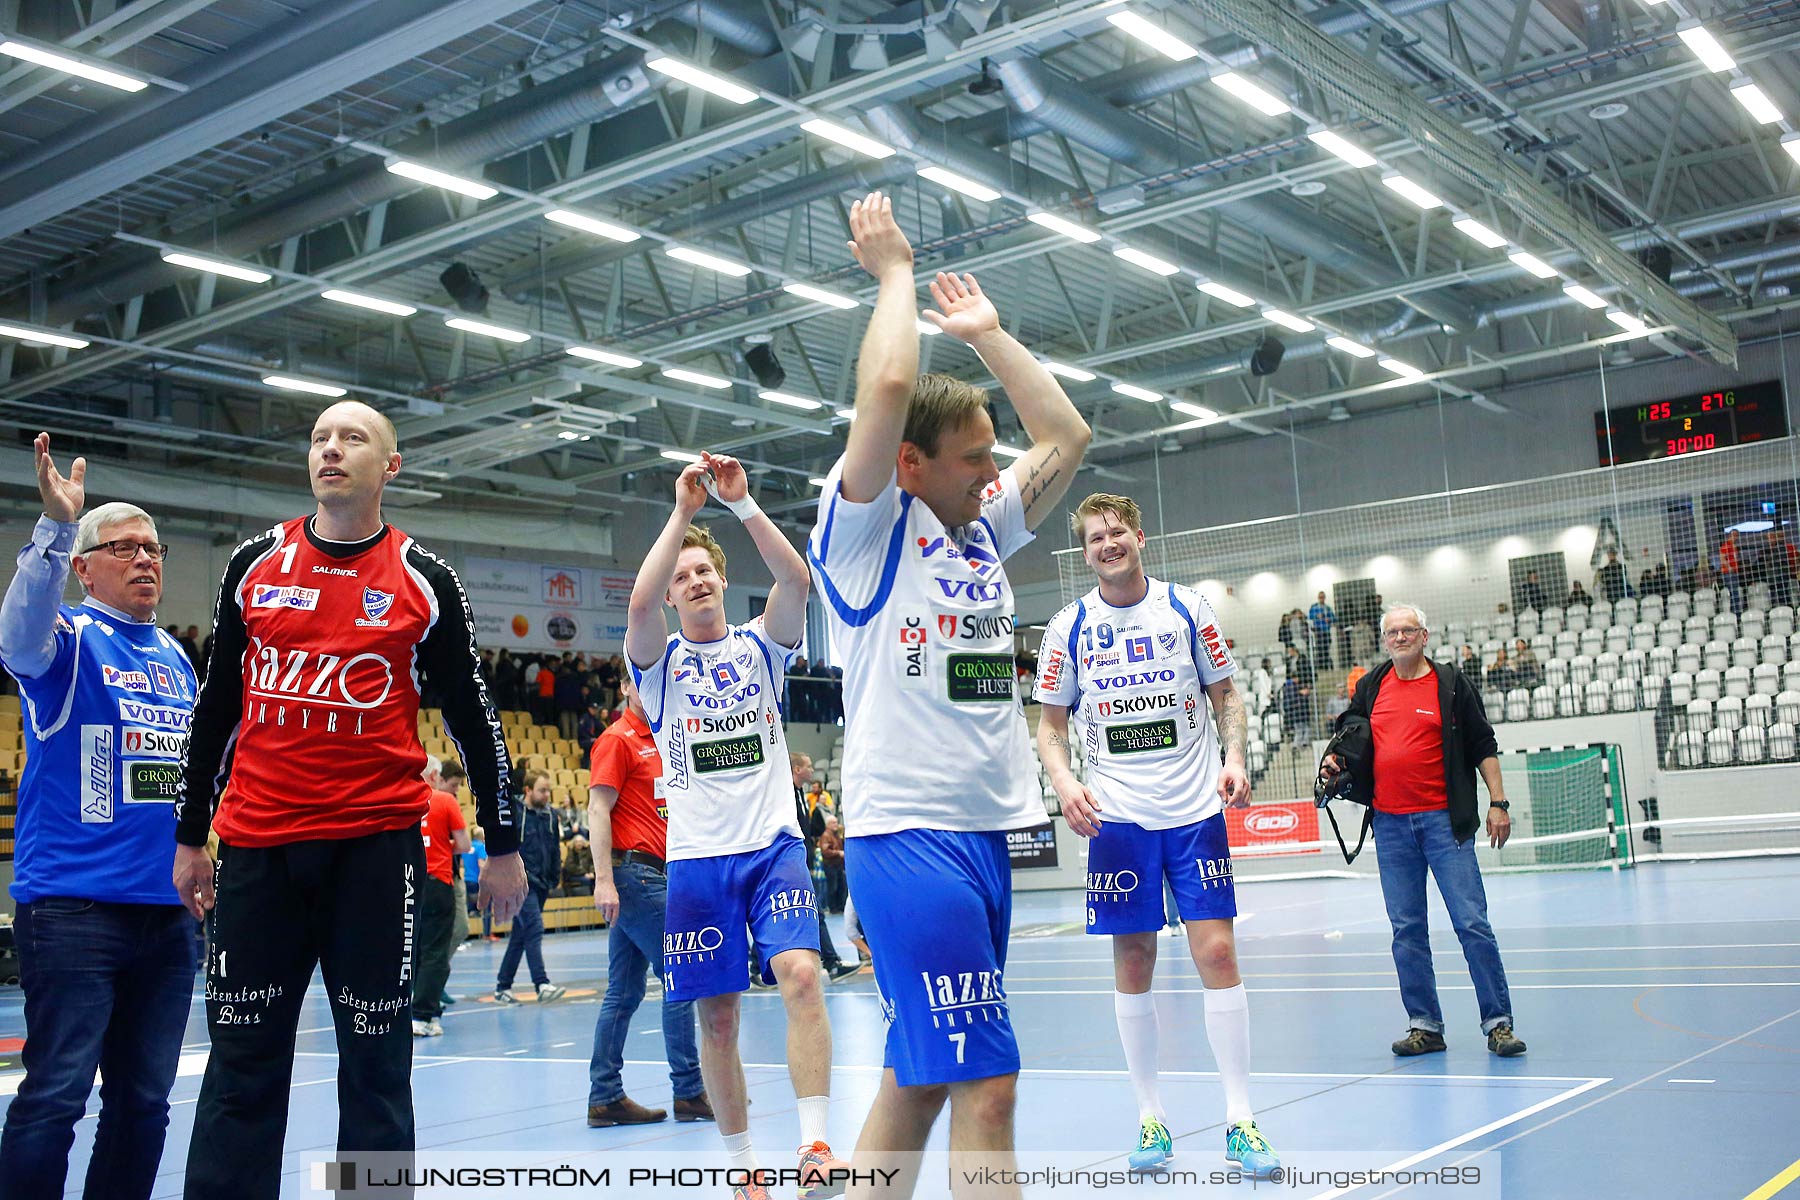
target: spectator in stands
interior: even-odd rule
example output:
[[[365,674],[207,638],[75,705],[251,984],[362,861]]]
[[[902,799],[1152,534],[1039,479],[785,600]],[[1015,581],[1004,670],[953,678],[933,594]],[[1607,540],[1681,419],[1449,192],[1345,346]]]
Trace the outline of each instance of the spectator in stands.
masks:
[[[1615,604],[1628,594],[1627,576],[1625,566],[1620,562],[1617,549],[1609,548],[1607,552],[1607,561],[1597,572],[1595,578],[1595,591],[1609,603]]]
[[[594,837],[595,907],[609,925],[608,982],[596,1024],[591,1061],[587,1119],[590,1128],[653,1123],[667,1119],[667,1110],[646,1108],[626,1095],[621,1080],[625,1041],[632,1016],[644,999],[646,971],[653,968],[660,982],[664,976],[663,941],[667,901],[666,861],[667,806],[659,795],[662,764],[639,697],[628,676],[621,681],[626,709],[598,740],[590,757],[589,821]],[[693,1002],[659,1004],[677,1121],[685,1122],[715,1119],[702,1084]]]
[[[794,791],[798,824],[802,831],[805,851],[809,867],[818,856],[818,844],[825,827],[826,805],[810,804],[802,789],[819,783],[814,777],[811,757],[803,753],[790,752],[790,770]],[[824,914],[822,889],[815,883],[814,904],[820,915],[819,922],[821,965],[832,980],[857,972],[857,965],[844,963],[835,947]],[[760,978],[760,971],[753,965],[751,974],[753,983]],[[753,960],[758,952],[752,946],[750,953]]]
[[[495,701],[498,708],[504,711],[518,710],[522,708],[522,671],[518,661],[509,650],[502,649],[497,656],[494,668]]]
[[[495,670],[494,653],[493,649],[482,649],[478,660],[477,671],[491,696],[494,692],[495,684],[494,668]]]
[[[452,861],[455,897],[455,911],[458,915],[458,936],[452,940],[452,957],[467,939],[467,929],[464,917],[468,909],[468,882],[466,878],[466,857],[472,848],[472,844],[464,847],[463,852],[456,855]],[[454,760],[444,761],[440,770],[441,788],[458,799],[460,809],[462,802],[462,791],[466,782],[466,773],[460,764]],[[466,837],[472,837],[465,831]]]
[[[1542,612],[1546,606],[1546,597],[1545,590],[1539,579],[1537,570],[1530,570],[1525,581],[1520,587],[1519,600],[1521,609]]]
[[[472,843],[470,850],[463,855],[464,873],[467,889],[478,889],[480,877],[487,855],[484,832],[480,826],[470,828]],[[492,915],[490,909],[480,908],[483,930],[482,936],[487,940],[499,940],[492,932]],[[474,914],[478,906],[471,904],[468,911]]]
[[[1479,680],[1482,676],[1482,670],[1480,657],[1472,645],[1464,644],[1461,648],[1458,658],[1459,668],[1463,674],[1474,680]]]
[[[595,861],[587,838],[578,833],[566,841],[562,864],[562,887],[564,896],[588,896],[594,893],[596,880]]]
[[[1588,608],[1592,603],[1592,597],[1582,586],[1578,579],[1577,580],[1572,582],[1570,590],[1564,603],[1564,607],[1572,607],[1578,605]]]
[[[578,723],[576,739],[584,759],[590,754],[593,744],[607,725],[602,716],[602,705],[598,699],[591,697]]]
[[[808,672],[814,681],[811,686],[812,720],[815,724],[832,722],[831,673],[822,656],[814,659]]]
[[[1305,614],[1300,608],[1294,608],[1285,619],[1287,636],[1283,639],[1284,643],[1294,646],[1304,654],[1308,648],[1309,627]]]
[[[837,815],[825,815],[824,829],[819,838],[819,847],[825,878],[825,891],[820,901],[827,913],[842,913],[848,893],[844,862],[844,839]]]
[[[565,842],[577,836],[585,835],[588,831],[588,820],[585,808],[577,805],[572,796],[566,796],[563,802],[555,807],[555,812],[559,837]]]
[[[1474,685],[1458,672],[1440,668],[1426,654],[1429,632],[1425,614],[1414,605],[1401,604],[1384,615],[1384,638],[1391,659],[1359,683],[1350,712],[1370,723],[1373,753],[1357,765],[1366,794],[1371,794],[1381,887],[1393,932],[1393,955],[1409,1023],[1408,1034],[1391,1046],[1394,1055],[1411,1056],[1444,1051],[1444,1020],[1438,998],[1429,937],[1425,883],[1427,871],[1435,878],[1463,950],[1478,1000],[1482,1027],[1491,1052],[1505,1058],[1525,1053],[1526,1045],[1516,1037],[1504,969],[1491,926],[1474,845],[1478,826],[1475,779],[1479,772],[1489,794],[1485,833],[1494,849],[1503,846],[1512,832],[1494,735]],[[1345,769],[1347,764],[1335,754],[1320,765],[1330,774]]]
[[[1273,665],[1269,657],[1264,657],[1251,677],[1251,690],[1256,699],[1255,710],[1258,714],[1267,711],[1273,692]]]
[[[1287,649],[1288,664],[1283,690],[1282,710],[1284,723],[1292,733],[1293,740],[1299,742],[1310,741],[1316,677],[1310,659],[1295,646],[1290,645]]]
[[[1740,591],[1742,584],[1741,568],[1737,530],[1731,530],[1720,544],[1717,551],[1717,567],[1720,580],[1730,593],[1732,612],[1740,612],[1742,604]]]
[[[803,656],[796,659],[785,679],[788,692],[787,717],[791,723],[804,723],[810,720],[811,706],[811,685],[808,681],[807,660]]]
[[[561,879],[560,840],[556,820],[550,810],[552,787],[548,773],[531,769],[524,778],[526,804],[522,814],[521,851],[527,875],[527,895],[519,914],[513,918],[510,934],[497,976],[495,1002],[509,1006],[521,1003],[511,990],[522,956],[527,961],[539,1003],[547,1003],[564,996],[566,989],[550,981],[542,956],[543,907]],[[542,672],[554,676],[547,664]]]
[[[553,660],[547,659],[539,665],[535,679],[535,690],[534,719],[537,724],[549,726],[556,723],[556,709],[555,698],[557,682],[557,671]]]
[[[1315,602],[1308,611],[1308,618],[1311,629],[1316,667],[1329,670],[1333,664],[1331,649],[1331,633],[1337,622],[1336,614],[1326,600],[1326,592],[1319,591]]]
[[[447,790],[441,760],[428,754],[422,776],[431,790],[428,809],[420,824],[425,853],[426,875],[418,893],[418,918],[410,1027],[414,1037],[441,1037],[441,997],[450,972],[451,956],[466,934],[466,914],[455,906],[453,859],[473,848],[458,798]]]
[[[1349,705],[1348,683],[1340,683],[1337,687],[1334,695],[1327,701],[1326,710],[1326,729],[1335,728],[1337,717],[1347,710]]]
[[[831,793],[824,789],[822,781],[814,775],[807,786],[805,794],[806,815],[810,821],[813,814],[823,805],[828,813],[836,812],[835,800]]]
[[[1351,667],[1347,674],[1346,686],[1352,692],[1362,677],[1367,674],[1367,669],[1359,662]]]
[[[1497,651],[1495,661],[1487,667],[1485,674],[1487,688],[1503,694],[1514,686],[1515,674],[1513,668],[1507,661],[1507,650],[1503,647]]]
[[[607,710],[618,704],[621,681],[620,659],[615,655],[602,659],[597,670],[601,691],[599,698],[601,706]]]
[[[203,667],[203,661],[200,648],[200,633],[197,625],[190,624],[180,638],[182,647],[197,670]]]
[[[585,707],[585,668],[580,659],[565,664],[558,672],[554,688],[554,696],[557,724],[562,737],[571,740],[576,738],[580,715]]]
[[[1542,683],[1544,676],[1543,667],[1525,638],[1517,638],[1515,642],[1512,662],[1514,673],[1513,687],[1533,688]]]
[[[834,665],[829,668],[830,681],[829,686],[830,711],[827,718],[829,723],[842,725],[844,717],[843,698],[843,672],[841,667]],[[1035,660],[1032,668],[1035,673]]]
[[[123,755],[127,727],[185,731],[198,688],[196,674],[178,644],[155,625],[167,551],[149,514],[126,503],[105,503],[84,515],[86,461],[76,457],[66,478],[54,466],[47,433],[34,439],[36,479],[43,507],[0,606],[0,662],[18,679],[33,718],[25,725],[26,765],[19,787],[10,893],[18,908],[11,932],[24,996],[24,1069],[0,1134],[0,1194],[29,1198],[62,1197],[77,1123],[82,1121],[98,1069],[105,1074],[84,1195],[99,1198],[148,1196],[156,1183],[195,975],[195,926],[173,884],[172,804],[145,790]],[[71,569],[87,594],[77,607],[60,603]],[[160,757],[177,749],[186,736],[160,732]]]

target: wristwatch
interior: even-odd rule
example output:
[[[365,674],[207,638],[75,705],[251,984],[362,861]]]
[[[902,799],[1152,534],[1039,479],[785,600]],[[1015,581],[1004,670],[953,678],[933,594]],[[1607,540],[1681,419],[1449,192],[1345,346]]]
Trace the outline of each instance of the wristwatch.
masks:
[[[1490,800],[1490,808],[1496,808],[1504,812],[1510,810],[1510,803],[1504,800]]]

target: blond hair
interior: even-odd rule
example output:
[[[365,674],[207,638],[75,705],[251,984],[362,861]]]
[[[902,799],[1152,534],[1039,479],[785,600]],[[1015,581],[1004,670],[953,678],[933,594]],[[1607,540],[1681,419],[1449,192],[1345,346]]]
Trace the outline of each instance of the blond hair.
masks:
[[[1136,502],[1128,497],[1098,492],[1084,498],[1071,515],[1071,530],[1077,542],[1085,542],[1085,523],[1088,517],[1099,515],[1114,515],[1133,532],[1141,531],[1141,512]]]
[[[724,576],[726,572],[726,556],[721,546],[705,526],[691,525],[684,533],[680,549],[684,550],[691,547],[698,547],[705,550],[719,575]]]
[[[945,432],[964,428],[975,419],[976,414],[986,410],[990,400],[985,390],[943,374],[934,373],[921,376],[916,382],[908,406],[902,440],[915,444],[928,458],[937,455],[941,437]]]

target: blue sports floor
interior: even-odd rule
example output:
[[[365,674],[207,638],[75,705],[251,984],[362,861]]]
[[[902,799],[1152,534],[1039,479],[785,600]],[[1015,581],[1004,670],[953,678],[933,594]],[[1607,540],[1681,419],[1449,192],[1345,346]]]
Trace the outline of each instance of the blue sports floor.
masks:
[[[1449,1053],[1399,1061],[1387,1046],[1404,1031],[1378,886],[1372,879],[1253,883],[1240,886],[1240,953],[1251,993],[1257,1121],[1279,1151],[1354,1151],[1376,1165],[1446,1166],[1481,1150],[1499,1151],[1501,1194],[1511,1200],[1559,1197],[1744,1197],[1800,1193],[1800,859],[1648,865],[1632,871],[1489,876],[1488,889],[1527,1056],[1503,1062],[1488,1055],[1458,946],[1434,894],[1434,927]],[[547,1160],[600,1150],[716,1150],[716,1129],[704,1124],[589,1130],[584,1123],[588,1057],[597,1003],[606,965],[603,933],[549,937],[551,977],[578,992],[557,1005],[500,1010],[487,1001],[501,945],[471,942],[455,959],[445,1037],[415,1043],[420,1148],[542,1150]],[[1018,1088],[1020,1148],[1056,1148],[1120,1167],[1135,1138],[1135,1111],[1114,1028],[1109,943],[1078,933],[1078,893],[1020,893],[1007,982],[1026,1067]],[[1205,1039],[1200,982],[1180,940],[1164,937],[1158,990],[1165,1066],[1163,1090],[1181,1166],[1220,1166],[1222,1098]],[[314,1196],[308,1164],[330,1154],[335,1134],[334,1041],[316,981],[299,1040],[283,1197]],[[827,990],[836,1043],[832,1142],[847,1156],[875,1086],[883,1033],[872,981],[865,973]],[[765,1165],[787,1165],[798,1131],[784,1059],[780,997],[759,991],[744,998],[744,1052],[752,1099],[752,1130]],[[157,1196],[177,1196],[207,1038],[197,998]],[[652,994],[634,1022],[625,1081],[633,1098],[657,1106],[670,1100]],[[79,1195],[98,1099],[78,1135],[68,1195]],[[0,1038],[24,1035],[17,990],[0,993]],[[1340,1196],[1342,1189],[1316,1186],[1283,1194]],[[16,1078],[0,1077],[0,1102],[16,1089]],[[1372,1185],[1356,1195],[1403,1194]]]

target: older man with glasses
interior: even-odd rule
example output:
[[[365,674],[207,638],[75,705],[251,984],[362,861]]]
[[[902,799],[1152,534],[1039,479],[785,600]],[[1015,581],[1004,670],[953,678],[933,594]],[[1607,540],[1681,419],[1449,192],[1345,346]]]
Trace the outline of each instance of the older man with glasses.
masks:
[[[1390,659],[1358,681],[1347,715],[1366,719],[1373,734],[1372,777],[1361,781],[1370,787],[1381,885],[1393,933],[1392,951],[1409,1020],[1408,1034],[1391,1046],[1397,1056],[1412,1056],[1445,1051],[1444,1022],[1437,993],[1427,919],[1426,872],[1434,876],[1463,949],[1478,1000],[1482,1029],[1491,1052],[1505,1058],[1525,1053],[1526,1045],[1515,1036],[1508,988],[1496,940],[1488,919],[1486,898],[1473,843],[1478,827],[1475,775],[1480,773],[1490,798],[1484,826],[1492,848],[1503,846],[1512,832],[1494,737],[1474,683],[1451,664],[1436,664],[1426,654],[1430,634],[1424,612],[1414,604],[1398,604],[1382,614],[1383,641]],[[1329,775],[1344,769],[1344,760],[1333,754],[1323,765]]]
[[[119,1200],[147,1197],[155,1183],[196,970],[194,923],[184,910],[172,882],[172,816],[178,761],[188,736],[198,684],[187,654],[155,623],[167,551],[149,514],[127,503],[105,503],[84,515],[86,463],[77,457],[65,478],[51,459],[48,434],[39,434],[33,446],[43,511],[0,606],[0,661],[19,680],[25,703],[27,760],[19,788],[12,893],[27,1037],[22,1057],[26,1069],[0,1135],[0,1194],[25,1200],[63,1196],[70,1150],[98,1071],[104,1076],[84,1195]],[[87,594],[77,607],[61,604],[71,569]]]

